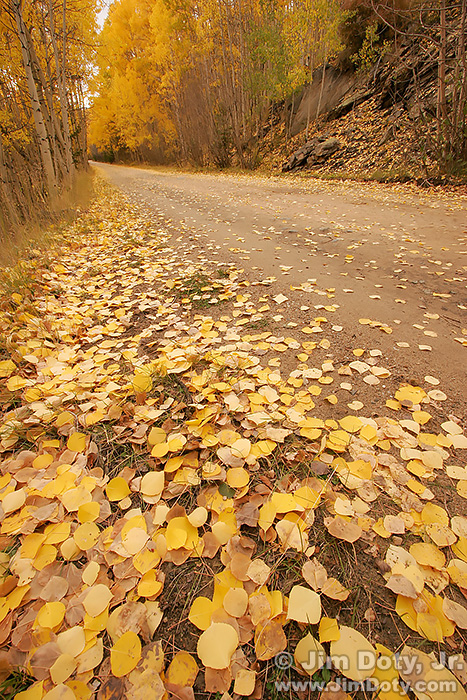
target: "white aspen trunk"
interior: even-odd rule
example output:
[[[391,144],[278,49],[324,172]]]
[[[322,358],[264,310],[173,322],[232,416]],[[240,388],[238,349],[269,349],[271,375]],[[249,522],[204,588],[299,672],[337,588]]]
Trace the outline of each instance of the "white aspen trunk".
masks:
[[[69,119],[67,98],[66,91],[65,64],[60,65],[60,61],[53,17],[53,5],[52,0],[49,0],[49,18],[52,46],[54,55],[58,88],[63,135],[66,170],[69,177],[72,177],[74,170],[73,156],[69,124]],[[66,54],[66,0],[63,0],[63,55],[64,61]]]
[[[48,193],[51,197],[55,194],[57,185],[52,157],[51,148],[36,85],[34,79],[31,64],[31,53],[23,18],[20,0],[13,0],[12,5],[18,32],[18,37],[20,41],[23,64],[26,76],[29,96],[41,158],[43,168],[47,185]]]

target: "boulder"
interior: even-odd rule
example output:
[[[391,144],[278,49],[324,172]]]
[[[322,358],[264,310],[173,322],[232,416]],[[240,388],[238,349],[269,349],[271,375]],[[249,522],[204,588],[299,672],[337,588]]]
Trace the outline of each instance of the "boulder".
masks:
[[[282,172],[289,172],[296,169],[323,162],[337,151],[341,146],[339,140],[333,137],[326,139],[323,137],[316,137],[309,141],[303,146],[292,154],[288,160],[282,165]]]

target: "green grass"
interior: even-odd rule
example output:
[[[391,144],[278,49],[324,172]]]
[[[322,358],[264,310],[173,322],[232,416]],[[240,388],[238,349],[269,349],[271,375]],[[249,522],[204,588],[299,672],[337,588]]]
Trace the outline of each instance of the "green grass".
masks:
[[[28,689],[34,682],[34,678],[31,677],[25,669],[18,668],[12,670],[8,677],[4,681],[0,682],[0,700],[13,700],[19,693]]]
[[[175,291],[175,296],[180,300],[188,298],[194,307],[199,308],[205,308],[211,306],[210,302],[211,294],[213,287],[211,280],[206,276],[199,272],[197,272],[192,275],[184,279],[180,286]],[[203,295],[209,295],[209,297]]]
[[[269,329],[271,325],[271,321],[267,319],[257,319],[259,320],[249,322],[249,323],[245,325],[245,328],[249,330],[256,330],[263,331]]]

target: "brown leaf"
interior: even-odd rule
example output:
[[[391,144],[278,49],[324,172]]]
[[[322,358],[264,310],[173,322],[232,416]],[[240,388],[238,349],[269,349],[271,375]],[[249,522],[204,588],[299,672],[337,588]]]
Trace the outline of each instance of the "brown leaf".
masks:
[[[49,677],[49,670],[61,654],[62,653],[58,645],[54,642],[48,642],[37,649],[32,656],[30,660],[30,664],[33,675],[37,680],[44,680]]]
[[[305,581],[316,591],[321,589],[327,581],[327,573],[325,567],[317,561],[314,557],[313,559],[305,562],[302,568],[302,575]]]
[[[354,542],[359,539],[362,533],[362,528],[353,522],[349,522],[338,516],[336,516],[327,526],[328,531],[332,536],[350,543]]]
[[[348,597],[350,595],[350,591],[343,586],[337,579],[333,578],[329,578],[323,586],[321,592],[329,598],[341,601],[345,601]]]
[[[228,691],[232,681],[232,676],[230,668],[222,669],[212,669],[206,666],[205,673],[205,688],[207,692],[214,693],[224,693]]]
[[[10,634],[12,628],[13,616],[13,612],[10,612],[0,623],[0,646],[4,644],[4,643],[8,638]]]
[[[257,659],[261,661],[267,660],[272,658],[281,651],[285,650],[287,646],[287,639],[281,624],[274,620],[266,622],[264,625],[258,625],[255,634],[255,648]]]
[[[120,700],[125,697],[125,683],[124,679],[110,676],[103,684],[100,688],[97,694],[97,700]]]
[[[174,700],[194,700],[195,698],[194,692],[192,687],[183,687],[170,683],[166,682],[165,687],[169,695],[169,700],[173,699]]]

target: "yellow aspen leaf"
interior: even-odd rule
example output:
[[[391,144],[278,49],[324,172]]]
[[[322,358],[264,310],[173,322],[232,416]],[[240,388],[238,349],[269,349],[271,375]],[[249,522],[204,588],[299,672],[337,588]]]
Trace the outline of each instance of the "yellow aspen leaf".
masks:
[[[362,423],[361,419],[355,416],[349,415],[339,420],[339,424],[343,430],[350,433],[355,433],[362,428]]]
[[[202,631],[207,630],[211,623],[211,618],[214,611],[216,609],[212,601],[205,597],[201,596],[195,599],[192,604],[188,616],[188,618],[192,624]]]
[[[438,547],[444,547],[452,545],[456,542],[457,538],[450,528],[444,525],[440,525],[439,523],[434,523],[432,524],[426,525],[426,531],[429,536]]]
[[[71,529],[71,522],[64,522],[51,524],[47,526],[44,530],[45,539],[43,544],[58,544],[64,541],[69,536]]]
[[[44,469],[52,463],[54,459],[52,455],[47,453],[45,453],[40,455],[33,460],[32,465],[35,469],[39,470]]]
[[[188,521],[192,526],[197,528],[203,526],[206,522],[208,518],[208,511],[203,506],[199,506],[192,511],[187,517]]]
[[[91,492],[82,485],[77,486],[79,487],[71,488],[60,496],[62,502],[66,510],[70,512],[78,511],[79,507],[92,501]]]
[[[108,606],[112,598],[112,594],[109,588],[104,584],[97,584],[90,588],[83,600],[83,605],[87,613],[92,617],[96,617],[102,613]]]
[[[61,427],[68,424],[73,424],[75,420],[75,417],[71,412],[67,411],[62,411],[57,417],[55,424],[56,427]]]
[[[70,435],[67,441],[67,448],[72,451],[77,452],[83,452],[85,448],[86,444],[86,435],[79,432],[75,432]]]
[[[84,650],[86,642],[84,629],[79,626],[75,626],[57,635],[56,641],[62,654],[68,654],[75,658],[77,656]]]
[[[223,601],[224,610],[233,617],[239,618],[245,615],[249,601],[247,592],[242,588],[231,588],[226,594]]]
[[[43,696],[43,681],[35,683],[25,690],[15,694],[15,700],[41,700]]]
[[[192,655],[185,651],[180,651],[175,654],[166,672],[166,676],[165,678],[167,682],[183,688],[193,686],[199,670],[196,662]]]
[[[133,388],[136,393],[146,393],[150,391],[152,387],[152,380],[149,374],[139,373],[134,375],[131,380]]]
[[[342,601],[346,600],[350,594],[350,591],[343,586],[337,579],[333,578],[328,578],[322,587],[321,593],[325,595],[329,598]]]
[[[138,595],[142,597],[147,598],[157,595],[161,592],[163,587],[163,583],[157,579],[157,570],[150,570],[143,575],[137,587]]]
[[[287,615],[287,619],[294,620],[306,624],[317,624],[321,616],[321,600],[319,594],[312,590],[303,586],[295,585],[291,590],[289,597],[289,601]]]
[[[167,433],[161,428],[157,427],[153,427],[149,433],[148,437],[148,441],[149,445],[153,446],[166,441]]]
[[[260,528],[264,531],[268,530],[274,523],[277,513],[276,507],[271,500],[265,503],[259,510],[259,517],[258,524]]]
[[[55,630],[59,627],[63,620],[66,608],[62,602],[58,601],[46,602],[44,606],[42,606],[37,615],[35,620],[35,624],[41,627]]]
[[[172,518],[168,524],[165,535],[168,549],[170,550],[185,547],[192,550],[199,538],[197,529],[191,525],[186,517],[175,517],[177,518]]]
[[[77,665],[76,659],[68,653],[62,653],[57,659],[51,667],[49,672],[52,680],[56,685],[63,683],[70,677],[75,670]]]
[[[222,669],[227,668],[230,664],[231,658],[239,643],[239,638],[237,632],[231,625],[223,623],[213,623],[201,634],[197,644],[197,654],[204,666],[215,669]]]
[[[330,654],[334,665],[343,675],[352,680],[357,681],[363,681],[372,676],[376,666],[377,654],[374,648],[363,635],[356,630],[346,626],[341,626],[339,639],[331,642]],[[365,658],[365,664],[361,663],[361,658]]]
[[[422,612],[417,614],[417,630],[422,637],[434,642],[443,642],[443,631],[440,622],[436,616],[429,613]]]
[[[78,526],[74,533],[73,537],[76,544],[81,550],[85,551],[93,547],[97,542],[100,532],[98,526],[93,522],[88,522]]]
[[[11,360],[0,361],[0,378],[9,377],[17,368],[16,364]]]
[[[75,673],[80,674],[89,671],[97,667],[102,661],[104,649],[103,646],[103,641],[101,638],[96,640],[93,639],[81,654],[77,658],[78,665]]]
[[[459,537],[458,541],[451,545],[452,553],[461,560],[467,562],[467,537]]]
[[[401,698],[407,698],[406,692],[399,684],[399,672],[397,666],[397,661],[393,653],[386,647],[377,643],[375,645],[378,655],[378,659],[377,664],[371,679],[376,681],[378,688],[378,697],[382,700],[398,700]]]
[[[17,375],[15,376],[11,376],[8,380],[6,384],[8,390],[12,392],[21,390],[23,388],[28,384],[27,380]]]
[[[150,497],[158,495],[163,492],[164,486],[164,479],[165,479],[163,471],[159,472],[154,471],[146,473],[142,478],[140,488],[142,494]]]
[[[183,448],[186,443],[186,437],[182,435],[178,434],[176,435],[172,435],[168,437],[167,441],[168,451],[175,452],[179,451]]]
[[[95,501],[90,501],[92,502],[82,504],[78,508],[78,520],[82,523],[93,522],[99,517],[100,511],[100,504]]]
[[[155,444],[151,451],[151,455],[154,457],[161,458],[165,456],[169,451],[169,444],[166,442],[163,442]]]
[[[24,504],[26,500],[27,495],[25,489],[22,488],[15,491],[8,493],[3,496],[2,503],[2,507],[5,514],[8,514],[20,509]]]
[[[440,570],[445,566],[446,558],[444,554],[434,545],[430,543],[418,542],[411,545],[409,549],[410,554],[414,557],[418,564],[425,566],[429,566],[438,570]]]
[[[113,675],[119,678],[127,676],[137,665],[141,657],[141,643],[137,634],[132,631],[126,631],[120,638],[111,648],[110,653],[111,668]]]
[[[70,688],[73,692],[75,696],[76,700],[91,700],[91,698],[94,694],[93,690],[85,683],[79,680],[74,679],[72,680],[68,680],[65,685]]]
[[[449,526],[449,519],[448,515],[445,510],[441,507],[435,504],[431,503],[427,503],[424,507],[421,513],[421,518],[424,524],[429,525],[435,523],[442,525]]]
[[[91,636],[91,640],[94,640],[97,632],[103,631],[106,627],[109,616],[108,607],[103,612],[96,616],[92,618],[87,612],[85,615],[83,625],[88,637]],[[89,648],[89,641],[87,641],[87,646],[85,649]]]
[[[60,547],[60,552],[63,558],[69,561],[78,557],[81,553],[80,549],[75,542],[73,538],[70,537],[63,542]]]
[[[111,502],[120,501],[130,494],[130,489],[127,482],[121,477],[114,477],[105,487],[105,491],[108,498]]]
[[[231,487],[236,488],[242,488],[246,486],[249,482],[249,475],[248,471],[241,467],[236,468],[231,468],[227,470],[226,478],[227,482]]]
[[[411,629],[415,631],[417,630],[417,613],[414,608],[414,600],[408,597],[402,595],[398,595],[396,601],[396,606],[395,608],[397,613],[405,624]]]
[[[57,554],[57,549],[53,545],[49,544],[43,544],[40,548],[34,560],[33,564],[34,568],[40,571],[50,564],[55,561]]]
[[[319,636],[320,642],[328,642],[337,641],[340,636],[340,632],[338,624],[336,619],[326,617],[322,617],[319,623]]]
[[[123,533],[122,529],[122,545],[129,554],[133,556],[141,551],[148,540],[149,536],[146,530],[141,527],[136,526]]]
[[[161,558],[157,550],[152,551],[148,549],[144,548],[134,556],[133,559],[133,565],[137,571],[139,571],[142,575],[154,568],[159,564]]]
[[[238,695],[248,697],[252,695],[254,691],[256,683],[256,672],[248,669],[240,668],[235,675],[235,679],[233,692]]]
[[[308,633],[299,641],[295,649],[294,655],[295,663],[311,677],[317,670],[323,666],[326,661],[327,655],[320,642],[314,638],[312,634]]]
[[[56,685],[44,695],[42,700],[76,700],[75,695],[71,688],[61,682],[60,684]]]

